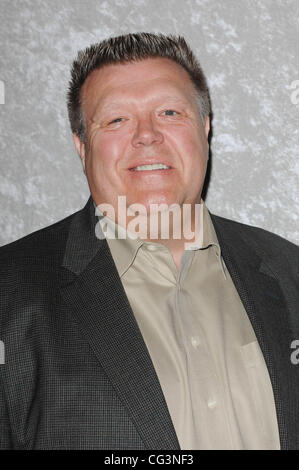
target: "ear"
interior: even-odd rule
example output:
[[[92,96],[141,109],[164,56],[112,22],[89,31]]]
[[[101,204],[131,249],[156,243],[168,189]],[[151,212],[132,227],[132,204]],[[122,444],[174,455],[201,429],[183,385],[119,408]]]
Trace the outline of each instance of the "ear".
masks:
[[[84,144],[76,133],[73,133],[73,138],[77,152],[80,157],[82,164],[84,173],[86,173],[85,170],[85,144]]]
[[[209,133],[210,129],[210,120],[209,116],[207,116],[205,122],[204,126],[206,137],[208,138]]]

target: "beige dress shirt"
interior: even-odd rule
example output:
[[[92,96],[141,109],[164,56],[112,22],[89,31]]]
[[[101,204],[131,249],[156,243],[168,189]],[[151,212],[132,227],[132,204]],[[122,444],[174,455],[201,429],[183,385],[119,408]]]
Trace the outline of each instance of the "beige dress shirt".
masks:
[[[268,371],[261,351],[251,324],[221,255],[221,251],[209,213],[202,200],[200,233],[196,243],[185,250],[178,270],[169,250],[161,244],[129,239],[110,239],[109,235],[116,227],[112,221],[101,224],[123,285],[147,347],[162,388],[180,445],[182,449],[279,449],[280,445],[273,393]]]

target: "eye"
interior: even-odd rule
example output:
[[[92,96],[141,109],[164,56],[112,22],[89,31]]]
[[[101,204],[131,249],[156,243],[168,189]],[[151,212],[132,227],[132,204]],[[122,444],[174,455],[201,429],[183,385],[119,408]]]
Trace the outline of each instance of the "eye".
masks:
[[[121,121],[125,119],[120,117],[115,119],[114,119],[108,123],[108,125],[116,123],[123,122]]]
[[[172,116],[180,114],[176,111],[171,109],[168,109],[162,112],[162,114],[164,114],[168,116]]]

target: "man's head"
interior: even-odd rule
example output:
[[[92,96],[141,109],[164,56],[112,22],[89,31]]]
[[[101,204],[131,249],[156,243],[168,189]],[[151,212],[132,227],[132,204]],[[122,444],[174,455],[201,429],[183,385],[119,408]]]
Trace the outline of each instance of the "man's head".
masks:
[[[108,39],[79,53],[73,64],[68,100],[69,115],[76,148],[81,158],[95,204],[110,203],[116,208],[117,196],[123,195],[127,196],[127,205],[138,202],[148,207],[150,203],[182,204],[199,202],[207,164],[210,102],[206,82],[199,65],[184,39],[179,37],[139,33]],[[140,166],[160,163],[166,165],[168,169],[148,169]]]

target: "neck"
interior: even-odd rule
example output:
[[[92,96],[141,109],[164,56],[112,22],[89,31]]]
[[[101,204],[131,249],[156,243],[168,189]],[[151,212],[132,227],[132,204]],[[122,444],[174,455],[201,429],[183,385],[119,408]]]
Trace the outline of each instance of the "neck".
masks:
[[[117,210],[113,217],[108,213],[103,214],[120,226],[124,228],[136,238],[137,237],[148,242],[161,244],[168,248],[173,257],[175,264],[179,268],[182,256],[188,244],[196,242],[201,245],[203,212],[203,206],[200,202],[195,204],[186,204],[182,207],[177,204],[162,212],[145,212],[137,215],[125,210],[126,217],[123,219],[123,213],[119,214]]]
[[[188,245],[196,242],[201,245],[202,216],[203,204],[195,204],[193,207],[189,206],[189,211],[183,210],[178,206],[170,212],[152,214],[148,214],[144,217],[138,220],[138,237],[152,243],[158,243],[163,245],[168,248],[178,269],[180,265],[181,259],[184,252]],[[132,231],[133,227],[136,234],[136,224],[127,223],[127,230]]]
[[[160,243],[161,244],[168,248],[178,269],[179,270],[181,262],[181,259],[185,250],[185,244],[186,242],[182,239],[183,240],[168,239],[170,240],[160,239],[158,240],[147,240],[147,241]],[[189,239],[188,242],[190,242]]]

